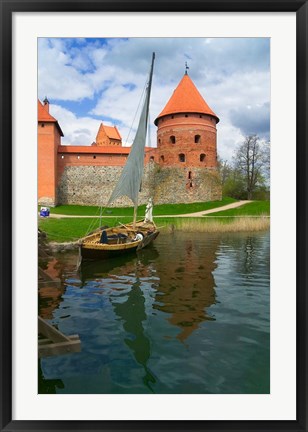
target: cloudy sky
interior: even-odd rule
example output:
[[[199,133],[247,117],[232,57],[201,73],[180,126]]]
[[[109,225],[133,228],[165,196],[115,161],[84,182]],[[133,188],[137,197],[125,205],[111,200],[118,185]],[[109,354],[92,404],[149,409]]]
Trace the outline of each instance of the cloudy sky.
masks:
[[[188,72],[200,92],[208,104],[220,119],[218,126],[218,154],[224,159],[230,159],[235,149],[248,134],[257,134],[262,138],[268,140],[270,127],[270,42],[268,38],[176,38],[84,39],[40,38],[38,44],[38,96],[41,101],[47,96],[50,102],[50,112],[58,121],[64,133],[62,144],[71,145],[89,145],[94,141],[101,121],[108,125],[117,125],[122,136],[123,144],[127,146],[131,143],[137,123],[134,119],[146,81],[150,66],[152,51],[156,52],[150,110],[150,141],[147,145],[156,147],[156,128],[153,123],[156,117],[162,110],[185,72],[185,61],[189,68]]]

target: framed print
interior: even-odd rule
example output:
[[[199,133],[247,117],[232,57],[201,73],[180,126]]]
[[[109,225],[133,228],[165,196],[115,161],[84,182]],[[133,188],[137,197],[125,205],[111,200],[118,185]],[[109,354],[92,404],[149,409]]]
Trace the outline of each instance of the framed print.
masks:
[[[307,78],[307,1],[207,1],[190,3],[120,2],[1,1],[1,336],[1,430],[248,430],[307,430],[306,310]]]

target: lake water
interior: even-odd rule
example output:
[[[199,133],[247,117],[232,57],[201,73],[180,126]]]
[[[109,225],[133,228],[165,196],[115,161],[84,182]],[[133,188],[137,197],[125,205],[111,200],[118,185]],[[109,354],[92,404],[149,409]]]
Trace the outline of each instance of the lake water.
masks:
[[[80,272],[76,272],[77,253],[60,254],[49,262],[47,270],[51,275],[61,277],[61,287],[49,287],[39,289],[39,305],[40,315],[68,335],[76,334],[80,336],[82,349],[80,353],[44,358],[39,361],[39,393],[97,394],[102,393],[124,394],[128,393],[187,394],[270,393],[270,232],[226,234],[188,233],[178,232],[157,238],[153,246],[136,255],[104,262],[86,263],[82,265]]]

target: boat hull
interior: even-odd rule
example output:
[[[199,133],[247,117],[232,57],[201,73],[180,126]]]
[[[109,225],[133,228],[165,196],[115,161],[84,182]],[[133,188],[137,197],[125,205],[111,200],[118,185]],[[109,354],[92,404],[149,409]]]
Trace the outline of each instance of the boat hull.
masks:
[[[99,248],[81,246],[81,253],[82,259],[90,260],[101,259],[107,259],[122,255],[131,253],[135,253],[139,245],[139,244],[135,245],[130,245],[130,247],[122,248],[124,247],[114,248],[108,248],[107,246]]]
[[[127,240],[120,236],[116,241],[112,239],[111,243],[100,243],[99,239],[102,231],[95,232],[83,240],[80,244],[80,258],[83,260],[97,260],[113,258],[114,257],[128,254],[135,253],[152,243],[160,232],[155,228],[153,231],[153,226],[150,226],[151,230],[149,232],[149,224],[139,222],[134,231],[143,233],[143,240]],[[129,234],[131,234],[132,229],[131,225],[126,225],[126,229],[122,227],[118,228],[122,235],[125,231]],[[118,231],[116,228],[106,229],[106,235],[113,234]]]

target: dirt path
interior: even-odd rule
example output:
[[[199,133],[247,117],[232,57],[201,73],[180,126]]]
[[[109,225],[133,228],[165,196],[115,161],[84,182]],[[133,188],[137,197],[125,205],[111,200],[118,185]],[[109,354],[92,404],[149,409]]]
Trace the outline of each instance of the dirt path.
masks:
[[[176,217],[197,217],[209,214],[227,210],[239,207],[245,204],[252,202],[253,201],[247,200],[243,200],[234,203],[228,204],[224,206],[218,207],[211,209],[193,213],[186,214],[176,215]],[[175,216],[174,215],[170,215],[171,218]],[[170,216],[162,216],[163,217],[169,217]]]
[[[220,211],[224,211],[230,209],[236,208],[248,203],[253,202],[248,200],[247,200],[244,200],[229,204],[228,204],[224,206],[218,207],[212,209],[200,211],[198,212],[185,214],[175,215],[158,215],[153,217],[159,218],[159,217],[163,218],[170,217],[198,217],[213,213]],[[89,218],[100,217],[99,215],[97,216],[88,216],[70,215],[54,214],[50,214],[50,217],[59,219],[60,218]],[[111,215],[105,215],[104,213],[103,218],[112,218],[119,217],[121,216]]]

